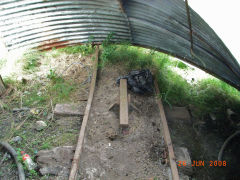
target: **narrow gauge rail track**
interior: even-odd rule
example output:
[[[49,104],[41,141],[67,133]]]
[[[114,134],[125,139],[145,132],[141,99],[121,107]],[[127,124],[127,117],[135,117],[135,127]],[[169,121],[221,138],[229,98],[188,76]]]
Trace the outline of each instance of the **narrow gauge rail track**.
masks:
[[[95,61],[94,62],[94,66],[92,78],[90,87],[90,91],[82,123],[79,135],[75,152],[72,163],[71,172],[70,170],[69,180],[76,180],[80,163],[82,158],[82,153],[84,146],[84,140],[86,128],[87,126],[90,113],[93,100],[97,76],[98,63],[99,47],[97,46],[95,55],[96,55]],[[171,139],[167,122],[163,106],[161,99],[158,98],[155,100],[158,105],[160,116],[158,115],[156,122],[158,121],[161,125],[161,129],[163,134],[166,148],[168,152],[167,152],[171,170],[172,178],[174,180],[179,180],[179,176],[175,157]],[[156,95],[160,94],[158,86],[157,81],[154,82],[155,85],[155,89]]]

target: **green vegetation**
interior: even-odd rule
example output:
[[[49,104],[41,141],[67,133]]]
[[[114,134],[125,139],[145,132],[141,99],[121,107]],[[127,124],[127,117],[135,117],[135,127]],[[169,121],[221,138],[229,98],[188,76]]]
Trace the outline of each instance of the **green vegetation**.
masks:
[[[200,117],[205,115],[211,112],[218,113],[221,115],[226,115],[226,109],[230,108],[236,112],[240,112],[240,96],[239,91],[222,81],[215,78],[205,79],[201,80],[196,84],[191,84],[187,82],[184,78],[172,70],[173,67],[177,67],[184,70],[190,69],[191,68],[181,61],[176,60],[172,60],[168,55],[158,52],[138,47],[131,46],[127,43],[122,43],[121,45],[117,45],[111,42],[112,35],[109,35],[108,37],[102,45],[102,52],[100,57],[101,61],[101,67],[112,65],[120,65],[124,66],[126,70],[129,70],[147,68],[151,69],[154,72],[158,82],[161,94],[159,95],[165,103],[170,105],[187,106],[192,105],[196,107],[196,115]]]
[[[23,70],[27,71],[28,72],[32,72],[36,71],[37,68],[40,64],[40,59],[42,55],[43,57],[44,53],[41,52],[36,50],[30,50],[30,51],[25,52],[22,58],[23,64]]]
[[[7,60],[8,59],[0,59],[0,69],[6,64]]]
[[[56,52],[55,57],[59,55],[59,54],[65,52],[63,53],[72,54],[80,53],[84,56],[86,56],[93,53],[95,50],[95,49],[92,45],[92,44],[94,37],[92,36],[90,36],[89,41],[81,45],[70,46],[59,49],[54,49],[57,53]]]
[[[54,97],[55,101],[53,102],[58,101],[58,102],[61,101],[68,100],[69,98],[70,93],[76,89],[76,84],[70,81],[71,80],[66,81],[61,77],[57,75],[55,71],[54,70],[50,70],[49,76],[48,74],[47,77],[48,78],[51,80],[51,85],[48,87],[49,93],[51,97]]]
[[[77,46],[54,50],[53,52],[41,52],[34,50],[26,52],[20,60],[23,64],[22,68],[24,73],[20,72],[13,76],[3,79],[5,84],[13,90],[10,93],[0,101],[0,126],[4,125],[6,128],[5,132],[0,133],[0,139],[9,142],[14,148],[18,148],[23,150],[31,156],[33,160],[39,150],[49,149],[53,147],[74,144],[79,132],[79,128],[67,128],[61,124],[57,124],[53,114],[53,109],[57,103],[78,102],[77,95],[79,98],[79,91],[83,89],[88,84],[80,84],[85,77],[78,80],[72,78],[71,73],[73,72],[61,74],[61,68],[56,69],[63,64],[54,64],[55,69],[51,69],[52,65],[51,62],[52,54],[58,56],[64,53],[79,53],[83,55],[90,55],[94,50],[89,42],[88,44],[81,46]],[[28,178],[31,179],[48,179],[48,177],[39,177],[36,171],[25,171]],[[40,131],[35,130],[36,122],[40,120],[43,121],[47,124],[47,127]],[[12,139],[17,136],[21,136],[21,142],[14,142]],[[19,111],[13,113],[14,108],[21,109],[26,107],[27,110]],[[80,55],[76,54],[72,60]],[[71,127],[75,127],[75,124],[71,124]],[[92,57],[88,56],[85,60]],[[43,69],[45,71],[38,72]],[[21,155],[18,156],[21,160]]]
[[[48,142],[44,142],[41,147],[41,149],[50,149],[51,147],[51,146]]]
[[[30,154],[33,159],[38,150],[47,149],[57,146],[66,145],[67,143],[76,141],[78,130],[62,127],[57,127],[51,115],[53,108],[56,103],[62,103],[69,100],[70,97],[73,96],[79,86],[74,82],[58,74],[55,69],[50,69],[49,73],[42,79],[37,79],[22,81],[16,81],[12,79],[4,79],[4,82],[9,86],[14,88],[12,94],[5,98],[0,107],[1,112],[0,120],[5,119],[12,120],[9,130],[4,136],[4,140],[10,141],[13,146],[20,148]],[[182,70],[190,70],[189,66],[182,62],[177,60],[172,60],[170,56],[156,51],[138,47],[131,46],[128,42],[123,42],[119,45],[114,44],[111,40],[114,34],[110,34],[103,43],[101,47],[100,61],[100,67],[104,68],[108,66],[114,66],[121,65],[128,71],[135,69],[140,69],[147,68],[153,71],[158,82],[161,94],[158,94],[167,105],[188,106],[194,106],[195,114],[200,118],[211,112],[223,117],[226,116],[226,109],[229,108],[236,112],[240,113],[240,95],[238,90],[215,78],[201,80],[196,84],[191,84],[171,69],[178,68]],[[24,63],[23,69],[29,73],[35,72],[39,67],[41,58],[46,56],[44,53],[37,51],[31,51],[24,54],[22,59]],[[52,57],[56,57],[64,53],[71,54],[80,53],[87,56],[95,51],[90,42],[86,43],[88,44],[83,45],[68,47],[60,49],[53,49]],[[26,107],[35,109],[28,112],[20,113],[15,117],[12,113],[12,109],[17,107]],[[44,120],[48,126],[43,131],[36,131],[34,127],[36,120]],[[11,142],[11,138],[19,135],[22,139],[22,143],[17,143]],[[36,171],[29,172],[29,177],[37,177]],[[23,120],[25,121],[20,129],[15,129]]]
[[[57,50],[60,52],[64,52],[68,54],[73,54],[80,53],[85,56],[93,53],[94,51],[94,49],[91,44],[85,44],[83,45],[71,46],[59,49]]]

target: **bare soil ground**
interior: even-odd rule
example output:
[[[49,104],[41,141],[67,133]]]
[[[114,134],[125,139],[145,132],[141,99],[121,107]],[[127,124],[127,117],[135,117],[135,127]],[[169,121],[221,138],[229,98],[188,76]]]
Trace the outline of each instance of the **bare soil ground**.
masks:
[[[119,89],[116,84],[116,80],[118,76],[126,74],[123,70],[116,66],[109,68],[107,67],[99,73],[90,116],[87,127],[83,152],[81,156],[79,174],[79,179],[93,180],[98,179],[114,180],[133,179],[159,179],[163,180],[168,178],[167,166],[161,164],[161,152],[164,148],[164,143],[161,131],[159,116],[159,110],[154,96],[142,96],[131,94],[131,102],[141,111],[139,112],[132,110],[129,114],[129,128],[124,130],[119,127],[119,121],[118,110],[112,111],[108,110],[109,106],[119,97]]]

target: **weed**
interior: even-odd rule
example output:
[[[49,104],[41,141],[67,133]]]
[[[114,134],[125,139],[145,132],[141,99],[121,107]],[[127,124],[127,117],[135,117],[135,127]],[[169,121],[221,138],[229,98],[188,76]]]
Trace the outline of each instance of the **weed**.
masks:
[[[38,173],[34,170],[30,170],[29,172],[29,176],[28,177],[32,179],[33,177],[37,177],[38,175]]]
[[[59,76],[57,75],[55,70],[51,69],[50,70],[50,71],[48,75],[47,74],[47,79],[48,77],[51,81],[52,80],[53,83],[59,82],[63,82],[63,79]]]
[[[0,59],[0,69],[3,68],[7,61],[7,59]]]
[[[84,43],[86,44],[71,46],[59,49],[57,51],[62,53],[63,52],[67,53],[68,54],[73,54],[80,53],[85,56],[93,53],[95,49],[92,45],[92,44],[94,37],[92,36],[90,36],[88,42]]]
[[[215,78],[211,79],[207,79],[200,81],[197,85],[193,85],[189,84],[186,80],[172,70],[172,67],[177,67],[181,69],[186,70],[190,68],[183,62],[176,60],[171,60],[168,55],[152,50],[147,50],[143,48],[135,47],[131,46],[127,43],[119,45],[112,44],[110,40],[113,36],[109,36],[103,44],[102,46],[103,50],[100,57],[101,61],[101,65],[104,66],[115,64],[120,64],[124,66],[128,70],[147,68],[151,69],[154,72],[158,82],[161,94],[160,96],[164,102],[170,105],[185,106],[191,104],[195,106],[198,111],[198,116],[203,116],[210,112],[226,112],[226,108],[230,108],[236,112],[238,112],[240,108],[240,95],[238,91],[225,83]]]
[[[47,142],[46,142],[42,144],[41,149],[50,149],[51,147],[49,143]]]
[[[23,107],[24,106],[29,107],[33,107],[37,105],[42,105],[46,103],[47,99],[47,98],[46,94],[41,92],[42,83],[38,83],[31,86],[32,89],[30,90],[31,89],[27,90],[27,88],[25,92],[22,96]]]
[[[50,90],[51,96],[52,94],[54,98],[55,96],[56,101],[63,101],[64,99],[68,99],[71,92],[75,89],[75,85],[70,83],[71,82],[67,82],[63,81],[64,82],[58,82],[54,84],[52,85],[54,86],[49,87],[49,92]]]
[[[144,68],[151,67],[153,63],[152,59],[153,57],[153,55],[149,53],[145,53],[143,52],[143,48],[140,48],[129,46],[129,44],[125,42],[120,45],[115,45],[108,42],[109,41],[108,39],[107,43],[103,43],[103,52],[102,52],[100,57],[101,61],[101,65],[104,66],[108,64],[122,64],[128,69],[140,68]]]
[[[17,148],[17,158],[19,162],[23,163],[23,161],[21,153],[22,150],[19,148]]]
[[[40,62],[39,62],[42,55],[43,55],[40,51],[34,50],[30,50],[32,51],[29,51],[25,53],[24,54],[22,58],[23,64],[23,69],[28,72],[31,72],[36,71],[37,67],[39,66]]]
[[[173,65],[179,68],[180,69],[186,70],[190,67],[189,66],[182,62],[177,60],[178,61],[173,61]]]
[[[118,47],[114,45],[111,40],[112,40],[112,39],[114,35],[114,33],[110,33],[107,37],[103,42],[102,44],[103,50],[100,56],[101,62],[100,67],[106,66],[105,65],[106,63],[110,61],[112,56],[113,56],[115,51],[117,48]]]

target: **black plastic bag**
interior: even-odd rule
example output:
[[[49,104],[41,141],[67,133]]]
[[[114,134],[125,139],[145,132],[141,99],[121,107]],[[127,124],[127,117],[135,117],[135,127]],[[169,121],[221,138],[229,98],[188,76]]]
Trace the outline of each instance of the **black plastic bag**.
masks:
[[[150,71],[151,70],[146,69],[144,70],[137,70],[131,71],[128,75],[124,76],[120,76],[117,80],[117,84],[119,85],[120,83],[120,79],[127,79],[127,81],[128,89],[135,93],[140,94],[153,94],[154,90],[153,89],[153,77]]]

